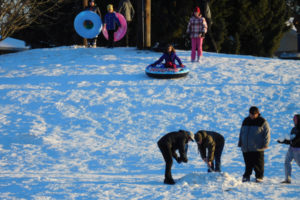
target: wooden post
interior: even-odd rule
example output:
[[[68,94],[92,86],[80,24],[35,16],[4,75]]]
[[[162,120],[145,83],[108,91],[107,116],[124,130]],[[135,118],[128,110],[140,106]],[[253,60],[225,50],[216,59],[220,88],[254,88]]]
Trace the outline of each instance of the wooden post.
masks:
[[[83,8],[87,7],[88,5],[88,0],[83,0]],[[85,38],[83,38],[83,44],[86,48],[87,46],[87,39]]]
[[[151,0],[144,0],[146,1],[145,4],[145,38],[144,36],[145,40],[145,44],[146,48],[150,48],[151,46]]]
[[[137,45],[138,49],[143,49],[144,47],[144,0],[137,0]]]

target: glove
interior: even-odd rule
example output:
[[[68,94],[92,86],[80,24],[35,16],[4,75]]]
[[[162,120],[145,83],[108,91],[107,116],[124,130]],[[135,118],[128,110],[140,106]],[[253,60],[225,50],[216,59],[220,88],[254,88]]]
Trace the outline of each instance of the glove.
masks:
[[[179,66],[184,67],[184,65],[182,64]]]
[[[277,140],[278,143],[283,144],[290,144],[290,140],[284,139],[283,141]]]
[[[182,161],[181,158],[177,158],[179,157],[175,158],[178,164],[179,162],[179,165]]]
[[[278,143],[283,144],[285,142],[278,140],[277,141]]]

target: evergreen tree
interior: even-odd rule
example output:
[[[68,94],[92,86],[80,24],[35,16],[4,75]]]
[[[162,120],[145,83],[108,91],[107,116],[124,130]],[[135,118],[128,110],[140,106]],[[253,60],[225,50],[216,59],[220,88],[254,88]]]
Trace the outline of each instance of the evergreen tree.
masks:
[[[285,0],[258,0],[248,1],[238,0],[234,0],[231,5],[233,6],[234,10],[233,14],[229,17],[232,18],[229,30],[228,38],[232,38],[234,46],[229,53],[236,53],[260,56],[272,56],[275,51],[279,45],[280,39],[284,33],[288,30],[286,23],[289,18],[287,6]]]
[[[223,1],[217,0],[210,0],[210,6],[212,18],[212,25],[211,30],[213,37],[216,42],[217,47],[219,52],[223,50],[224,43],[229,42],[227,38],[228,32],[228,25],[227,21],[232,12],[232,7],[228,6],[231,0],[221,0]],[[213,45],[211,42],[211,38],[207,37],[204,44],[205,50],[213,51]]]
[[[152,13],[151,17],[152,25],[152,42],[169,43],[173,43],[181,39],[184,40],[184,38],[188,21],[192,13],[192,6],[193,0],[152,0]]]

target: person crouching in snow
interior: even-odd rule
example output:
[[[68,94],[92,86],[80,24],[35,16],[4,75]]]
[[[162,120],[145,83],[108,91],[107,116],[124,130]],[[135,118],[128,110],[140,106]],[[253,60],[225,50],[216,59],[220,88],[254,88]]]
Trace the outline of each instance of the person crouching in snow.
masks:
[[[191,51],[191,61],[194,62],[196,61],[196,48],[197,50],[197,62],[201,61],[200,60],[200,58],[203,54],[202,50],[202,46],[205,35],[205,34],[207,31],[207,23],[204,17],[202,17],[199,6],[194,9],[194,13],[193,15],[190,19],[187,28],[187,33],[190,34],[192,50]]]
[[[217,132],[200,130],[195,135],[195,140],[197,144],[200,155],[204,162],[206,162],[208,167],[208,172],[213,172],[213,171],[217,172],[221,172],[221,157],[224,146],[225,140],[223,136]]]
[[[114,11],[112,3],[107,6],[107,10],[108,12],[105,16],[104,22],[104,26],[106,29],[108,33],[108,48],[113,48],[114,46],[114,34],[118,29],[118,27],[121,27],[121,24]]]
[[[298,113],[296,116],[295,114],[293,119],[295,127],[292,128],[290,135],[290,140],[285,139],[284,141],[277,140],[278,143],[281,143],[290,145],[287,153],[285,159],[285,179],[282,183],[290,184],[291,182],[291,176],[292,168],[291,164],[294,159],[298,165],[299,167],[300,165],[300,116]]]
[[[181,67],[184,67],[180,59],[176,54],[175,48],[171,45],[168,45],[164,54],[160,57],[161,58],[154,63],[150,65],[153,66],[160,64],[164,59],[165,61],[165,67],[173,68],[176,69],[175,59],[178,62]]]
[[[181,130],[177,131],[168,133],[161,138],[157,143],[160,150],[162,154],[166,164],[165,169],[165,176],[164,183],[167,184],[175,184],[175,182],[173,179],[171,171],[172,166],[173,162],[173,158],[179,163],[183,162],[187,164],[188,160],[186,153],[185,148],[189,141],[194,141],[194,135],[192,132]],[[176,150],[178,150],[180,155],[179,158],[176,152]]]

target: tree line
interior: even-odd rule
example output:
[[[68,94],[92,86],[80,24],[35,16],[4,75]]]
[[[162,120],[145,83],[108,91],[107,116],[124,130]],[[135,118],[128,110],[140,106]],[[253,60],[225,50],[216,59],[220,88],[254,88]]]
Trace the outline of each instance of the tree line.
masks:
[[[279,44],[281,38],[290,28],[287,23],[291,16],[297,14],[299,5],[299,0],[253,0],[249,1],[241,0],[205,0],[209,2],[212,17],[211,36],[207,35],[203,46],[205,51],[216,51],[224,53],[263,56],[269,57],[273,55]],[[55,5],[55,9],[49,9],[45,6],[38,9],[47,10],[47,12],[37,18],[26,27],[15,31],[8,35],[24,40],[34,48],[39,47],[46,47],[66,45],[82,44],[82,39],[76,33],[73,26],[74,17],[82,10],[82,0],[64,0]],[[157,42],[162,43],[172,43],[179,49],[190,49],[189,39],[186,30],[188,22],[195,6],[200,6],[203,0],[151,0],[151,34],[152,46]],[[116,9],[120,0],[110,0],[106,1],[94,0],[100,9],[103,17],[106,13],[106,8],[107,4],[113,4]],[[132,31],[129,38],[131,46],[136,46],[136,31]],[[106,41],[100,33],[98,41],[98,46],[104,45]],[[9,1],[2,0],[0,5],[1,13],[3,13],[4,3]],[[133,22],[133,30],[137,29],[137,15]],[[137,8],[137,0],[130,0],[134,7]],[[49,2],[54,0],[41,0],[37,2],[48,1],[48,5],[54,5]],[[0,34],[2,36],[4,28],[1,25]],[[215,45],[213,45],[210,37],[214,37]],[[23,2],[34,2],[34,0],[23,0]],[[3,24],[3,19],[0,14],[0,23]],[[15,26],[13,22],[10,26]],[[121,41],[118,45],[123,45]],[[26,20],[31,17],[27,16]]]

